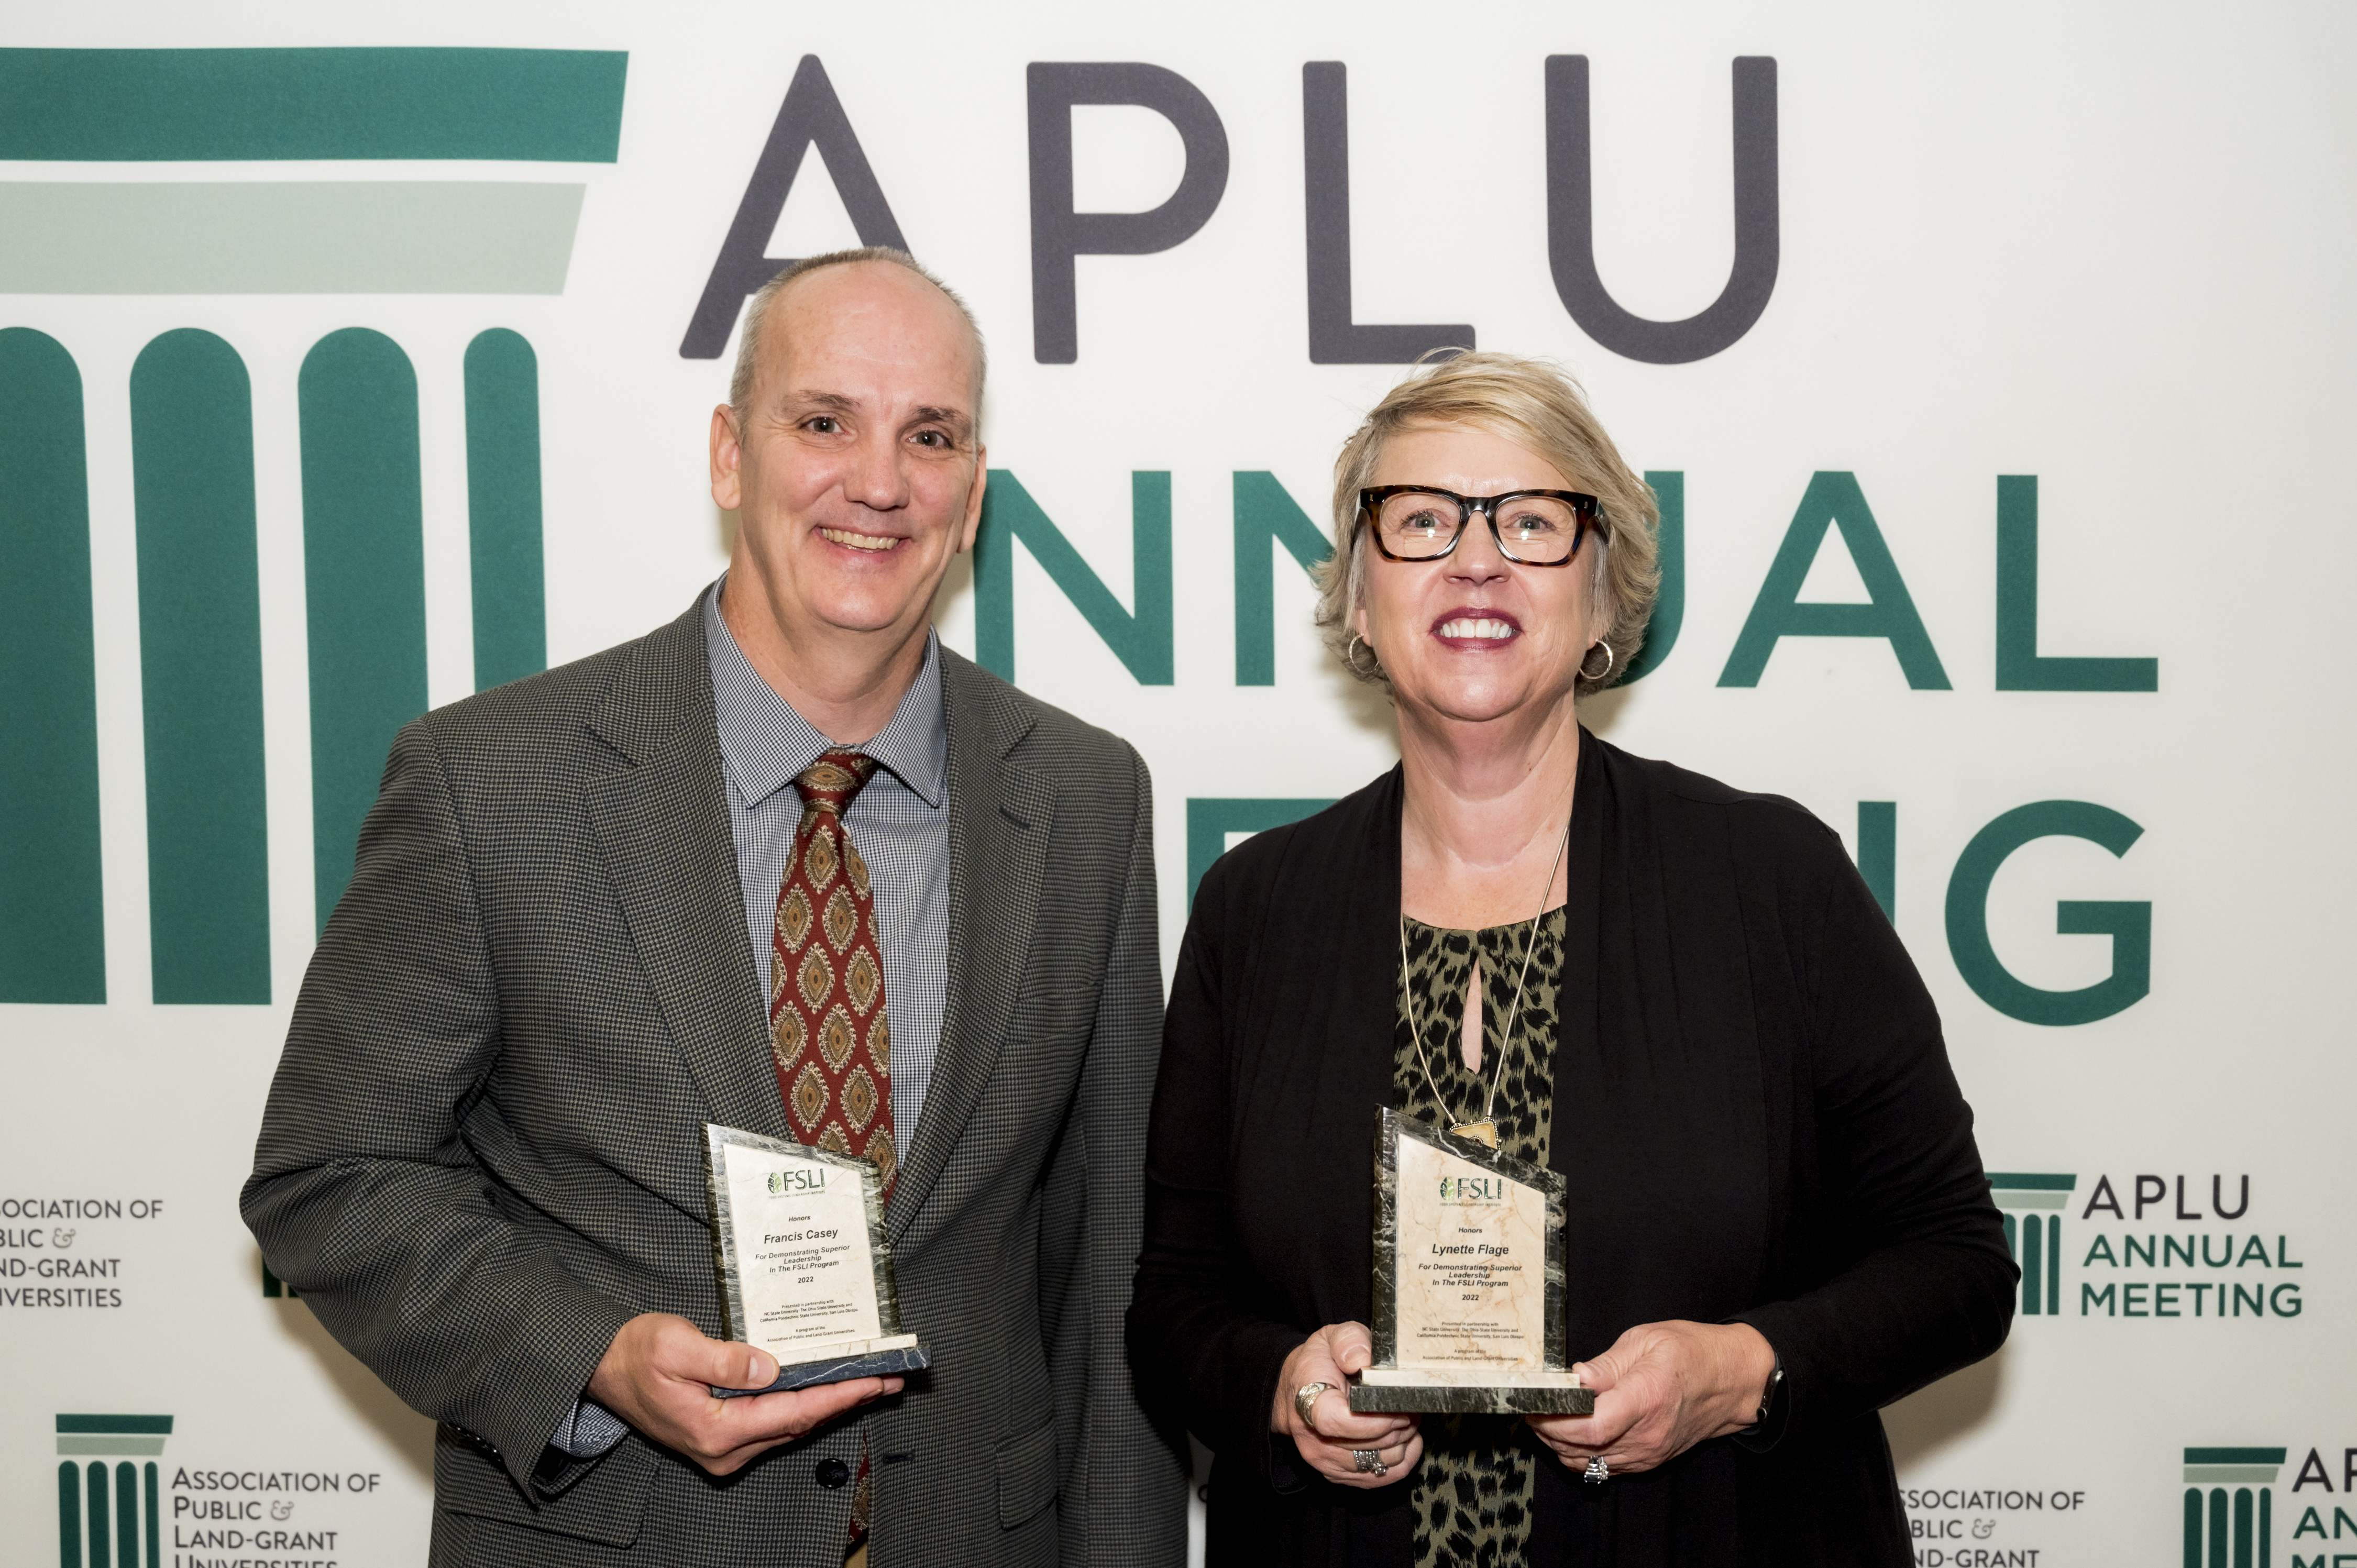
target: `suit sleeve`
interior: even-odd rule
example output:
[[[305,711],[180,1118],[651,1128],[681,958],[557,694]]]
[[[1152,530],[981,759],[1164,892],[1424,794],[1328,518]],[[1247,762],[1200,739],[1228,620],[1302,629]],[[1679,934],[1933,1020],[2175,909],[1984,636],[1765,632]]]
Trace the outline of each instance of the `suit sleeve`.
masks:
[[[631,1308],[587,1286],[511,1217],[509,1199],[469,1153],[462,1124],[487,1091],[500,1037],[498,1004],[457,812],[428,725],[421,719],[397,736],[379,798],[361,829],[353,879],[328,924],[307,972],[265,1108],[253,1169],[240,1207],[273,1272],[296,1287],[327,1329],[416,1411],[465,1431],[495,1450],[527,1498],[535,1495],[533,1472]]]
[[[1138,1406],[1125,1350],[1124,1324],[1140,1242],[1141,1181],[1149,1101],[1159,1048],[1162,1004],[1150,776],[1135,752],[1125,746],[1136,808],[1125,849],[1126,875],[1073,1113],[1047,1172],[1043,1208],[1041,1318],[1058,1408],[1061,1485],[1060,1557],[1066,1565],[1134,1564],[1140,1568],[1174,1568],[1185,1559],[1187,1466],[1182,1440],[1156,1431]]]
[[[1855,1420],[1997,1350],[2010,1327],[2018,1275],[1986,1185],[1968,1107],[1951,1068],[1936,1009],[1900,940],[1827,830],[1814,829],[1824,838],[1824,875],[1785,912],[1803,981],[1818,1170],[1822,1178],[1830,1278],[1795,1297],[1735,1316],[1761,1331],[1777,1351],[1787,1374],[1771,1434],[1778,1443]]]

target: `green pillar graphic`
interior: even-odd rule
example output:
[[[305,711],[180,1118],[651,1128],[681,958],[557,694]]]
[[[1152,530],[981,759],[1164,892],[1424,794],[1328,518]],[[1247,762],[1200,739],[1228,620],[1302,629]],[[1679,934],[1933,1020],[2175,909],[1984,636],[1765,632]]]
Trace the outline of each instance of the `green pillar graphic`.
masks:
[[[309,667],[316,916],[322,930],[351,875],[360,826],[374,800],[393,734],[427,705],[416,378],[406,356],[390,338],[365,328],[346,328],[325,337],[307,356],[298,379]]]
[[[1658,559],[1661,584],[1643,644],[1630,660],[1621,684],[1634,682],[1659,668],[1672,653],[1682,628],[1685,575],[1684,471],[1647,470],[1643,478],[1654,494],[1659,510]]]
[[[1282,544],[1295,562],[1311,573],[1332,553],[1332,545],[1275,477],[1266,471],[1236,471],[1232,477],[1232,502],[1234,682],[1237,686],[1271,686],[1275,684],[1274,621],[1275,576],[1272,542]]]
[[[20,328],[0,330],[0,1003],[104,1003],[105,988],[90,535],[81,389],[78,369],[64,348],[43,333]]]
[[[136,1468],[130,1463],[123,1460],[114,1466],[116,1507],[116,1538],[118,1541],[118,1562],[122,1568],[136,1568],[139,1552],[139,1520]],[[94,1464],[93,1468],[103,1467]]]
[[[2060,1316],[2062,1265],[2060,1213],[2076,1185],[2074,1173],[1990,1173],[1986,1176],[1993,1201],[2000,1210],[2007,1245],[2022,1270],[2020,1310],[2024,1316]]]
[[[1013,542],[1020,542],[1141,685],[1171,685],[1174,678],[1170,476],[1167,472],[1133,473],[1133,609],[1127,611],[1009,470],[990,471],[974,562],[977,661],[1009,682],[1015,680]]]
[[[9,48],[0,54],[0,160],[87,161],[460,159],[613,163],[617,161],[629,57],[621,52],[497,48]]]
[[[86,1541],[90,1568],[138,1568],[144,1535],[148,1568],[160,1568],[162,1559],[159,1470],[152,1456],[142,1467],[131,1457],[160,1455],[175,1425],[172,1415],[63,1413],[56,1416],[57,1451],[62,1456],[58,1472],[59,1551],[62,1568],[81,1568]],[[109,1511],[109,1457],[113,1457],[113,1510]],[[144,1522],[139,1506],[144,1488],[145,1507]]]
[[[80,1466],[72,1460],[63,1460],[58,1466],[58,1485],[59,1542],[59,1560],[61,1568],[82,1568],[82,1541],[81,1523]]]
[[[2283,1448],[2190,1447],[2184,1450],[2183,1560],[2189,1568],[2204,1568],[2206,1544],[2206,1568],[2272,1568],[2272,1489],[2288,1453]],[[2208,1487],[2205,1527],[2203,1487]]]
[[[541,454],[536,356],[527,340],[511,329],[494,328],[478,334],[467,349],[464,365],[475,686],[479,691],[540,672],[546,666]]]
[[[250,385],[244,364],[231,346],[209,332],[183,328],[159,336],[137,357],[130,379],[145,738],[154,999],[160,1004],[266,1004],[271,998],[262,658]]]
[[[2033,1215],[2022,1228],[2021,1236],[2020,1262],[2023,1309],[2026,1314],[2036,1314],[2043,1295],[2045,1256],[2043,1227]]]
[[[86,1532],[92,1568],[105,1568],[110,1560],[111,1540],[108,1512],[109,1492],[107,1466],[102,1461],[88,1464],[84,1468],[88,1503]]]

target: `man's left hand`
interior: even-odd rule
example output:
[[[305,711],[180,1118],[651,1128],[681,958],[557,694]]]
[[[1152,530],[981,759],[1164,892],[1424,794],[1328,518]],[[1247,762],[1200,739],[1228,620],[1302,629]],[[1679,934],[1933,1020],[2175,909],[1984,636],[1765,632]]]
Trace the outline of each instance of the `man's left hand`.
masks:
[[[588,1383],[588,1394],[643,1435],[683,1455],[713,1476],[727,1476],[767,1450],[792,1441],[855,1408],[902,1390],[902,1378],[864,1378],[809,1389],[722,1400],[712,1394],[712,1388],[760,1388],[776,1379],[775,1359],[747,1345],[710,1340],[688,1319],[673,1314],[649,1313],[634,1317],[619,1331]]]

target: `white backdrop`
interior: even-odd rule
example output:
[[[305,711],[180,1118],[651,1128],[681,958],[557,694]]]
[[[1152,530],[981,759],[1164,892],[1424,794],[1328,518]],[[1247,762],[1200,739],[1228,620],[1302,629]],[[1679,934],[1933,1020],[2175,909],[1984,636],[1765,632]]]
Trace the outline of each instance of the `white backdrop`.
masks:
[[[79,368],[86,442],[104,1003],[1,1004],[0,1529],[12,1561],[58,1560],[59,1466],[157,1463],[160,1548],[174,1561],[421,1562],[428,1526],[430,1433],[264,1281],[233,1204],[317,918],[299,368],[327,333],[365,326],[398,343],[417,372],[426,695],[439,704],[475,689],[464,351],[488,328],[518,331],[538,355],[548,659],[578,658],[673,618],[722,566],[729,524],[705,493],[704,432],[727,360],[682,358],[680,344],[800,61],[817,56],[901,233],[974,303],[991,342],[988,447],[1123,607],[1138,607],[1132,474],[1170,476],[1170,680],[1145,685],[1028,549],[1013,565],[1016,679],[1139,746],[1155,774],[1165,959],[1185,922],[1189,800],[1341,796],[1394,759],[1387,714],[1322,660],[1307,578],[1276,550],[1273,685],[1237,682],[1234,475],[1269,472],[1319,527],[1336,446],[1400,367],[1311,363],[1305,272],[1303,65],[1347,64],[1356,320],[1471,323],[1481,346],[1555,357],[1578,375],[1634,467],[1684,477],[1686,568],[1681,632],[1656,669],[1585,715],[1616,744],[1804,802],[1857,846],[1861,801],[1895,804],[1894,918],[1933,993],[2008,1214],[2042,1220],[2041,1302],[2001,1354],[1888,1414],[1928,1568],[2177,1562],[2194,1487],[2200,1562],[2357,1563],[2357,1227],[2344,1194],[2352,1064],[2348,585],[2357,557],[2342,459],[2356,403],[2355,19],[2341,6],[1398,6],[674,7],[416,5],[370,17],[263,0],[234,6],[88,3],[0,18],[0,48],[452,47],[628,52],[614,158],[201,158],[39,152],[0,114],[0,200],[21,184],[494,181],[586,186],[557,293],[473,293],[419,273],[409,292],[169,292],[170,276],[78,294],[34,263],[71,234],[0,235],[0,325],[46,334]],[[181,327],[217,334],[251,375],[268,871],[268,1004],[156,1004],[130,371],[152,338]],[[1224,129],[1225,184],[1200,230],[1157,253],[1078,258],[1072,363],[1036,357],[1028,63],[1149,62],[1191,82]],[[1642,317],[1688,317],[1719,295],[1734,246],[1730,62],[1775,60],[1780,266],[1757,324],[1706,359],[1650,364],[1605,349],[1570,317],[1550,276],[1544,82],[1547,56],[1584,55],[1591,79],[1596,268],[1619,305]],[[1784,637],[1753,685],[1721,683],[1771,567],[1819,474],[1852,474],[1950,689],[1911,687],[1887,637]],[[2149,994],[2090,1023],[2034,1024],[1993,1006],[1955,958],[1951,878],[1974,835],[2007,811],[2046,800],[2099,805],[2143,830],[2126,853],[2048,835],[2003,858],[1985,904],[1996,961],[2019,983],[2061,993],[2104,982],[2131,939],[2057,932],[2059,901],[2150,905]],[[1998,478],[2035,475],[2038,653],[2157,660],[2157,691],[1999,690]],[[1072,109],[1074,201],[1084,213],[1151,209],[1181,182],[1180,134],[1149,108]],[[861,238],[820,156],[803,161],[765,253],[788,258]],[[1855,510],[1812,556],[1802,602],[1866,602]],[[972,654],[982,617],[963,568],[940,610],[944,639]],[[0,904],[50,896],[0,863]],[[2236,1544],[2233,1492],[2266,1532]]]

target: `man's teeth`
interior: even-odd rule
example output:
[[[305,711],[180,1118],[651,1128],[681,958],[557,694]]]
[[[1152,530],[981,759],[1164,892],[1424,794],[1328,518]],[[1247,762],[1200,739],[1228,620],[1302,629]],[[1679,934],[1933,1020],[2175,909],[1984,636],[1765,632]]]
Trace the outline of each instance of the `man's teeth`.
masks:
[[[1444,623],[1439,629],[1439,635],[1448,638],[1469,638],[1504,640],[1515,635],[1515,628],[1507,621],[1485,618],[1458,618]]]
[[[823,527],[820,532],[823,537],[832,542],[852,548],[874,552],[890,551],[900,542],[899,538],[888,536],[875,536]]]

